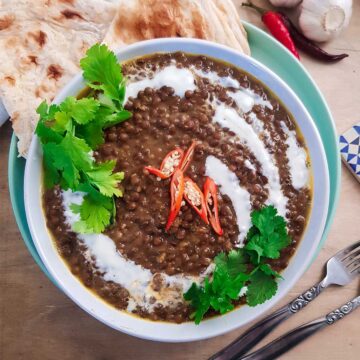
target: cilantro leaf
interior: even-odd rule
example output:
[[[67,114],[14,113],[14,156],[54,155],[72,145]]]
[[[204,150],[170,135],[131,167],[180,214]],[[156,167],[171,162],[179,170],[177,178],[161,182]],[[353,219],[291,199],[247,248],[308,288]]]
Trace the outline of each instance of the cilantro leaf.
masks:
[[[126,110],[114,111],[111,107],[100,105],[96,114],[94,120],[86,124],[77,126],[76,131],[76,135],[84,139],[89,145],[92,149],[96,149],[100,145],[104,143],[104,134],[103,129],[107,128],[122,122],[130,118],[132,114]]]
[[[43,149],[45,162],[45,177],[48,177],[49,184],[54,181],[60,179],[60,184],[63,189],[69,189],[67,188],[75,189],[79,184],[80,176],[79,172],[68,153],[66,152],[61,144],[56,144],[51,142],[43,145]]]
[[[82,126],[77,126],[76,129],[76,136],[77,136],[85,140],[88,145],[94,150],[100,145],[104,143],[104,135],[103,128],[101,124],[95,121],[94,121]]]
[[[287,233],[286,231],[279,231],[278,233],[274,233],[268,236],[267,246],[264,252],[265,256],[272,259],[276,259],[280,257],[280,251],[286,247],[291,244],[290,238]]]
[[[212,284],[211,282],[213,292],[216,297],[220,297],[224,299],[233,300],[237,298],[245,280],[247,279],[247,277],[243,277],[242,274],[235,276],[230,275],[226,268],[221,267],[217,267],[214,272],[213,279]]]
[[[218,254],[215,258],[215,264],[220,267],[225,267],[230,276],[235,276],[239,273],[246,272],[247,268],[248,260],[248,256],[242,248],[237,250],[231,250],[228,254],[222,253]]]
[[[200,286],[194,283],[193,283],[191,287],[184,295],[185,300],[191,301],[191,305],[195,310],[194,315],[196,325],[200,322],[205,314],[209,309],[211,307],[222,314],[232,310],[234,307],[232,301],[238,298],[240,291],[244,284],[243,276],[231,277],[225,268],[217,267],[214,273],[212,281],[208,280],[210,279],[205,277],[204,286]]]
[[[185,300],[190,301],[192,306],[195,310],[194,315],[196,325],[200,322],[207,311],[212,308],[222,314],[232,310],[234,308],[233,301],[237,299],[242,288],[249,277],[242,271],[246,270],[247,265],[245,263],[246,256],[241,249],[231,251],[228,255],[221,253],[215,257],[215,262],[216,266],[213,275],[212,280],[205,278],[203,287],[193,283],[190,289],[184,295]]]
[[[60,106],[53,104],[48,106],[44,100],[39,106],[36,111],[40,115],[40,119],[37,128],[43,125],[57,133],[62,134],[66,131],[71,131],[73,128],[71,117],[66,113],[60,110]]]
[[[193,316],[196,324],[199,324],[210,307],[210,299],[206,292],[205,293],[205,288],[208,288],[209,284],[207,277],[205,280],[205,287],[198,286],[196,283],[193,283],[189,289],[184,295],[184,299],[191,302],[192,307],[197,310],[191,315]]]
[[[280,251],[290,244],[290,238],[287,233],[286,224],[284,218],[278,215],[275,207],[271,206],[266,206],[259,210],[252,212],[251,217],[253,225],[247,237],[247,243],[245,247],[248,250],[254,251],[257,255],[257,262],[260,262],[261,257],[265,257],[273,259],[276,259],[280,257]]]
[[[253,251],[253,254],[251,256],[253,260],[254,263],[260,263],[261,258],[264,254],[264,250],[263,248],[264,244],[262,243],[262,239],[261,235],[257,233],[249,240],[245,247],[246,251],[247,250]]]
[[[132,116],[132,113],[126,110],[121,110],[105,117],[103,117],[101,123],[102,123],[102,127],[105,129],[122,122],[128,119]]]
[[[63,133],[67,131],[72,131],[73,127],[73,123],[71,118],[67,113],[60,111],[59,111],[54,114],[54,120],[52,121],[51,128],[55,131],[59,133]]]
[[[272,233],[274,230],[274,218],[276,217],[277,211],[275,207],[273,206],[267,206],[257,211],[252,211],[251,216],[252,222],[255,227],[260,230],[261,233]]]
[[[53,156],[54,158],[53,150],[49,149],[45,150],[45,147],[49,147],[45,144],[43,145],[44,155],[43,153],[44,168],[44,180],[45,188],[49,189],[51,188],[60,182],[60,174],[57,167],[54,165]],[[51,143],[50,147],[53,147],[55,143]]]
[[[79,187],[80,190],[87,192],[81,205],[71,204],[71,210],[80,215],[80,220],[73,225],[74,230],[80,233],[100,233],[104,231],[114,215],[114,211],[115,207],[113,198],[105,196],[88,184],[86,184]]]
[[[90,170],[93,165],[93,160],[91,154],[91,149],[83,139],[78,138],[70,133],[68,131],[60,144],[62,146],[63,150],[71,159],[71,160],[78,169],[83,171]]]
[[[114,53],[108,49],[109,48],[105,45],[96,44],[87,50],[85,58],[81,59],[80,64],[83,71],[83,76],[87,81],[89,86],[92,88],[103,91],[105,96],[122,104],[125,92],[125,85],[120,65]]]
[[[92,168],[92,159],[89,153],[91,149],[85,142],[84,140],[77,138],[70,133],[66,133],[65,137],[63,137],[60,143],[50,142],[43,144],[44,161],[46,185],[48,187],[56,184],[60,179],[60,184],[63,189],[70,189],[75,190],[80,182],[81,171]]]
[[[250,281],[246,295],[248,305],[252,307],[263,303],[267,300],[274,296],[276,292],[278,287],[277,283],[274,279],[273,276],[269,275],[262,271],[258,270],[250,277]]]
[[[268,275],[274,276],[276,278],[281,278],[282,280],[282,276],[279,273],[272,269],[270,265],[268,264],[261,264],[259,268],[261,271]]]
[[[71,209],[76,213],[80,214],[80,221],[74,225],[76,231],[83,233],[93,232],[100,233],[109,225],[115,214],[114,196],[122,196],[122,192],[118,185],[125,175],[121,172],[113,172],[116,164],[114,161],[97,164],[91,152],[104,142],[104,129],[119,123],[131,117],[131,113],[123,108],[123,104],[125,96],[125,82],[121,70],[121,66],[118,62],[114,53],[109,50],[106,45],[96,44],[87,51],[87,55],[81,62],[84,76],[92,90],[87,92],[87,96],[79,99],[69,95],[61,104],[48,106],[44,100],[38,107],[39,121],[35,131],[43,145],[43,160],[45,172],[45,186],[50,187],[59,184],[61,188],[82,191],[86,193],[81,205],[72,204]]]
[[[272,206],[267,206],[259,210],[251,212],[252,226],[249,230],[246,238],[247,242],[244,248],[231,250],[228,254],[220,253],[214,259],[215,267],[212,278],[206,278],[203,285],[193,284],[191,288],[184,294],[184,298],[189,301],[194,309],[194,317],[197,324],[202,320],[207,311],[211,308],[221,313],[225,313],[234,309],[234,300],[239,298],[240,290],[247,285],[246,299],[249,306],[254,306],[261,304],[275,295],[278,286],[275,278],[281,278],[280,274],[274,270],[266,263],[266,259],[275,259],[280,257],[280,251],[291,243],[287,232],[285,219],[277,214],[277,210]]]
[[[116,164],[116,161],[109,161],[103,163],[97,164],[90,170],[85,173],[89,176],[91,184],[96,186],[103,195],[110,197],[114,195],[119,197],[122,196],[122,192],[117,186],[120,181],[124,178],[124,172],[117,172],[113,173],[114,168]]]
[[[62,136],[56,132],[50,127],[47,125],[45,121],[40,120],[37,125],[35,132],[36,134],[40,139],[43,145],[44,144],[51,142],[56,143],[60,143],[62,139]]]
[[[78,100],[74,97],[69,96],[61,103],[60,107],[61,111],[65,113],[70,117],[74,119],[78,124],[85,124],[91,122],[94,118],[98,109],[100,106],[99,102],[93,98],[83,98]]]
[[[58,105],[54,104],[51,104],[49,107],[47,104],[45,100],[37,107],[36,112],[40,115],[40,119],[43,120],[52,120],[54,116],[55,113],[59,110]]]
[[[62,136],[52,129],[52,123],[48,120],[53,121],[54,115],[58,109],[57,105],[51,105],[50,108],[44,100],[38,107],[36,111],[40,116],[39,121],[35,130],[35,132],[40,139],[43,144],[50,142],[58,143],[62,140]]]

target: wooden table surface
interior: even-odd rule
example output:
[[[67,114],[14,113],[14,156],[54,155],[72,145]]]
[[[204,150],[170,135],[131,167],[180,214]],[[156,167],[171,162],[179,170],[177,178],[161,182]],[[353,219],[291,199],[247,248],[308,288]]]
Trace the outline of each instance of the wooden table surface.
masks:
[[[24,244],[14,218],[9,197],[7,178],[7,166],[11,127],[8,123],[0,129],[0,360],[21,359],[59,359],[63,360],[82,359],[132,359],[136,360],[167,359],[177,360],[184,359],[205,359],[237,337],[244,329],[236,330],[226,335],[209,340],[184,344],[164,344],[141,340],[114,331],[88,315],[78,307],[52,284],[35,263]],[[334,116],[338,132],[342,132],[360,119],[360,20],[360,2],[356,2],[351,25],[342,36],[327,46],[330,51],[350,53],[350,57],[337,64],[328,65],[314,61],[303,55],[301,60],[319,86],[328,102]],[[302,278],[278,306],[278,308],[321,279],[324,262],[339,249],[359,239],[360,203],[360,185],[343,166],[340,200],[334,222],[325,245],[315,262]],[[359,359],[360,349],[360,310],[356,313],[311,338],[281,358],[293,360],[304,359],[352,360]],[[320,298],[296,316],[280,326],[269,338],[271,340],[295,326],[318,317],[339,306],[359,293],[359,281],[355,281],[345,288],[331,288]],[[261,26],[257,15],[242,10],[242,16]]]

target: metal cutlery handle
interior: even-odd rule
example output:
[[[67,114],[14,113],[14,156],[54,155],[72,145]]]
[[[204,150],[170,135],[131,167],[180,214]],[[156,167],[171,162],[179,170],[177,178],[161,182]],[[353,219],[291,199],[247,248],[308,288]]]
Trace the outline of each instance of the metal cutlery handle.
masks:
[[[282,322],[298,311],[302,309],[320,294],[325,288],[322,281],[306,291],[288,304],[276,311],[257,323],[229,345],[208,359],[211,360],[230,360],[235,359],[245,354],[265,337]]]
[[[360,306],[360,295],[358,297],[337,309],[331,312],[324,317],[296,328],[257,351],[243,357],[237,357],[238,360],[272,360],[283,354],[297,345],[321,329],[336,322]]]

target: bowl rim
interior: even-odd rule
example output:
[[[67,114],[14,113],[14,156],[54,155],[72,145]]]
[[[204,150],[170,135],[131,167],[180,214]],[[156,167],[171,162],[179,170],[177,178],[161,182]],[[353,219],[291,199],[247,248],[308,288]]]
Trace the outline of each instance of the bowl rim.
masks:
[[[295,284],[305,271],[310,263],[320,241],[325,224],[327,213],[329,197],[329,175],[327,169],[327,161],[322,141],[315,125],[310,115],[298,97],[279,76],[256,60],[225,46],[203,40],[176,38],[166,38],[143,41],[124,47],[115,52],[120,59],[130,59],[135,57],[158,52],[164,52],[183,51],[196,54],[203,54],[229,62],[241,68],[245,65],[245,70],[255,77],[261,76],[260,81],[273,91],[291,112],[290,107],[298,110],[302,114],[301,121],[294,115],[298,125],[305,136],[313,165],[316,161],[317,167],[314,176],[313,204],[308,224],[300,244],[288,267],[284,272],[284,280],[280,283],[278,292],[272,299],[257,307],[255,311],[247,306],[240,307],[227,314],[206,320],[197,326],[192,323],[174,324],[163,322],[153,322],[136,317],[115,309],[96,296],[83,286],[81,282],[72,274],[56,249],[46,228],[40,197],[41,191],[39,184],[41,165],[41,149],[38,138],[34,135],[30,148],[25,170],[24,189],[24,196],[26,215],[32,237],[38,252],[47,269],[62,289],[76,304],[96,318],[111,327],[131,335],[145,339],[168,342],[182,342],[200,340],[223,334],[248,323],[259,317],[277,303]],[[55,99],[54,103],[61,102],[66,96],[76,94],[84,85],[82,75],[78,74],[61,91]],[[309,244],[307,251],[301,247],[306,237]],[[302,260],[297,260],[296,272],[293,263],[300,255]],[[279,91],[284,93],[288,102],[287,105]],[[293,270],[290,278],[286,278],[286,274],[290,272],[289,268]],[[308,139],[317,144],[309,146]],[[304,133],[304,129],[310,132],[307,138]]]

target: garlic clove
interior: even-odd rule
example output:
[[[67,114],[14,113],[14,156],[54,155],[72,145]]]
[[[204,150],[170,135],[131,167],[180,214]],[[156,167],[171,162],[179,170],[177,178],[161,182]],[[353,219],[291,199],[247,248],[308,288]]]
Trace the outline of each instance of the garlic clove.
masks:
[[[315,41],[321,42],[330,40],[337,36],[342,30],[348,26],[352,12],[352,0],[303,0],[303,1],[300,7],[299,26],[306,37]]]
[[[277,7],[292,8],[298,5],[301,1],[302,0],[269,0],[272,5]]]

